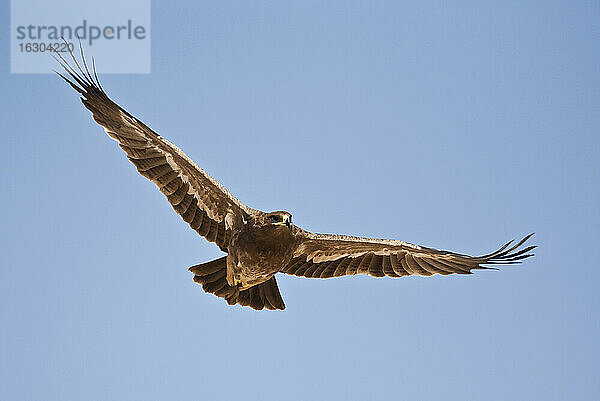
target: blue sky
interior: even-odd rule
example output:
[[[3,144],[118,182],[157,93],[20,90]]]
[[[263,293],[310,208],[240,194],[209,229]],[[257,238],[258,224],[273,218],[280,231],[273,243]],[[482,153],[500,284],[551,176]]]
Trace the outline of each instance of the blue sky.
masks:
[[[73,91],[52,75],[10,75],[9,35],[0,35],[4,58],[0,65],[0,131],[3,135],[0,263],[0,394],[6,400],[203,399],[453,399],[600,399],[599,263],[596,254],[599,238],[600,6],[595,2],[422,2],[418,3],[296,2],[265,3],[153,1],[152,8],[152,74],[100,76],[112,99],[170,140],[252,208],[291,211],[296,224],[311,231],[395,238],[428,246],[470,253],[486,253],[509,239],[535,231],[536,257],[521,265],[470,276],[390,279],[362,277],[314,280],[283,276],[277,279],[288,310],[276,313],[229,306],[195,286],[187,267],[220,256],[219,250],[199,237],[180,220],[157,189],[137,173],[118,148],[91,119]],[[10,11],[5,1],[0,13],[6,22]]]

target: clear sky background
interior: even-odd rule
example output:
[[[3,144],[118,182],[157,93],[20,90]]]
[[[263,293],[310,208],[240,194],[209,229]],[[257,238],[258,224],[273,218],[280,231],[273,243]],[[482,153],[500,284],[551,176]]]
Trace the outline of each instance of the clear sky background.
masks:
[[[600,400],[599,289],[600,190],[600,4],[590,1],[405,3],[307,2],[244,3],[152,1],[152,73],[148,75],[102,75],[103,84],[113,99],[182,149],[249,206],[265,210],[288,209],[299,226],[312,231],[393,238],[459,252],[486,253],[509,239],[536,231],[537,255],[523,264],[470,276],[388,279],[357,277],[323,280],[277,277],[288,310],[276,312],[229,306],[198,288],[186,268],[222,255],[181,221],[155,186],[140,176],[118,148],[91,119],[73,91],[53,75],[9,75],[8,35],[1,35],[0,120],[3,191],[0,198],[0,397],[4,400],[145,400],[246,399],[277,400],[483,399]],[[1,20],[8,22],[8,2],[3,2]]]

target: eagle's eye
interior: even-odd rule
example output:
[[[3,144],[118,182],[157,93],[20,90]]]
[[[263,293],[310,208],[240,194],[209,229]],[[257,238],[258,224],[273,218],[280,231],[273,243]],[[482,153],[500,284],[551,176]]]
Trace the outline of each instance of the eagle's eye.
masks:
[[[270,218],[271,222],[274,223],[281,223],[283,220],[282,216],[278,215],[271,215]]]

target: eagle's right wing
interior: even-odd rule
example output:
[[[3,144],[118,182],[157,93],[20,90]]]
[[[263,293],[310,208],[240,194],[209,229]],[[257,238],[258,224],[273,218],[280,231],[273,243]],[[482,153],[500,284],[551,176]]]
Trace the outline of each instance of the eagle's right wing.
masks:
[[[520,247],[534,234],[528,235],[515,245],[511,246],[512,241],[490,254],[479,256],[472,256],[415,245],[397,240],[372,239],[341,235],[317,234],[300,230],[301,240],[290,263],[280,272],[310,278],[327,278],[347,275],[366,274],[376,277],[399,277],[411,275],[430,276],[437,274],[446,275],[455,273],[460,274],[469,274],[474,269],[490,269],[485,265],[495,265],[519,263],[523,259],[534,255],[528,253],[537,246]]]
[[[140,173],[154,183],[166,197],[174,209],[192,228],[209,241],[215,243],[226,252],[233,226],[257,212],[243,204],[198,166],[177,147],[157,134],[110,99],[104,91],[93,68],[93,75],[89,70],[81,50],[82,65],[78,62],[71,52],[74,68],[58,53],[57,59],[70,78],[57,72],[69,84],[82,95],[82,102],[92,113],[95,121],[102,126],[110,137],[116,140]]]

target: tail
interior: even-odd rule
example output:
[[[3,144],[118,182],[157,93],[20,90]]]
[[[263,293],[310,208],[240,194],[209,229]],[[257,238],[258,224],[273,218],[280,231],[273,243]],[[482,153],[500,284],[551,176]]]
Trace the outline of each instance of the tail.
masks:
[[[204,291],[225,299],[229,305],[237,304],[250,307],[257,310],[261,310],[265,308],[272,310],[285,310],[285,305],[278,288],[276,280],[274,276],[262,283],[254,286],[240,292],[239,287],[231,287],[226,280],[227,264],[226,266],[227,257],[225,256],[218,259],[205,263],[190,267],[188,270],[195,274],[193,280],[197,283],[201,285]]]

